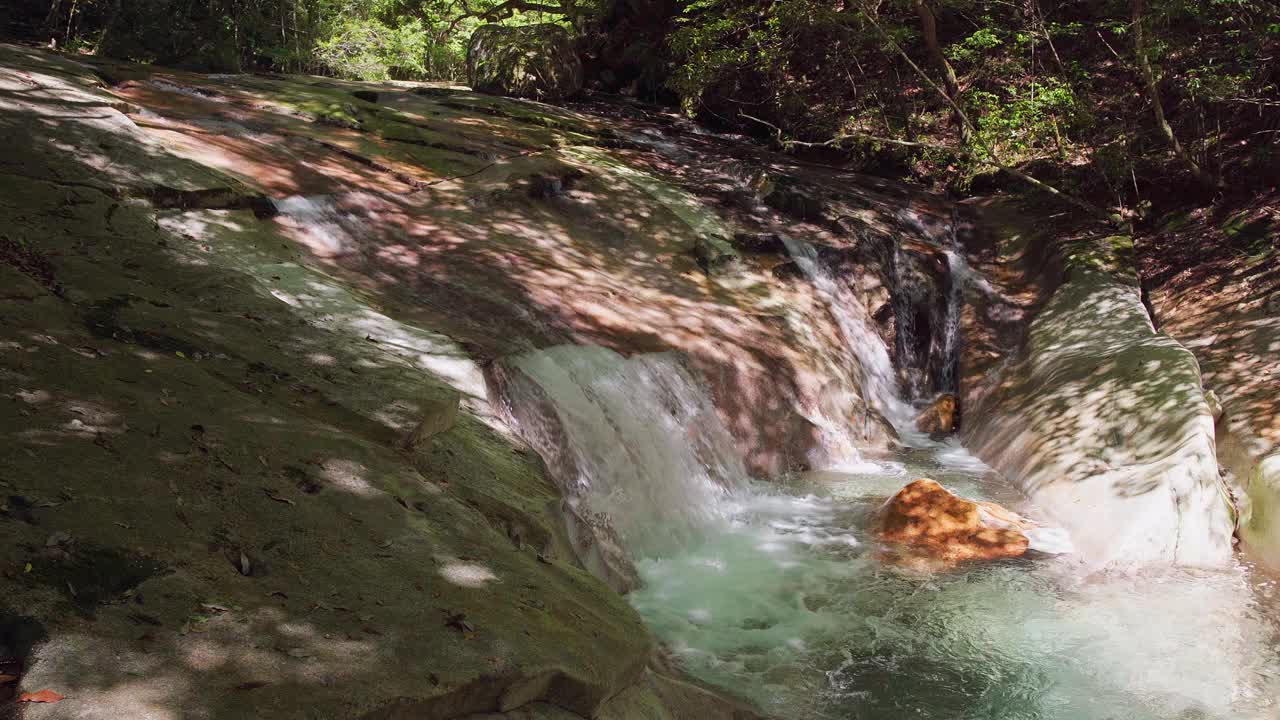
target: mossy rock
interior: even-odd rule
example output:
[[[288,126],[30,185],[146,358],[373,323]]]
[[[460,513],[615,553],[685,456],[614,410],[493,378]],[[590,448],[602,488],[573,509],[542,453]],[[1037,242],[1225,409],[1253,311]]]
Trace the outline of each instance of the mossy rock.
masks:
[[[546,23],[517,27],[509,27],[492,24],[481,26],[472,36],[467,53],[467,71],[469,83],[474,90],[490,94],[546,100],[560,99],[574,95],[581,90],[583,82],[583,67],[567,31],[559,25]]]

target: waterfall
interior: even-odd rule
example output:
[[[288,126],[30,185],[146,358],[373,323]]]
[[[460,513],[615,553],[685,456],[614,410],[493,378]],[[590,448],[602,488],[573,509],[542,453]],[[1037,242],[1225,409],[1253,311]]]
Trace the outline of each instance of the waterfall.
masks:
[[[561,484],[578,517],[607,520],[620,543],[632,557],[651,557],[676,551],[703,536],[703,531],[723,515],[726,496],[745,485],[748,474],[727,430],[691,372],[674,353],[640,354],[627,358],[603,347],[564,345],[522,354],[510,363],[518,372],[507,394],[523,435],[536,446]]]
[[[858,361],[864,393],[877,410],[899,430],[910,427],[914,416],[911,406],[903,401],[895,370],[884,342],[874,329],[872,323],[862,304],[847,287],[837,279],[819,257],[816,248],[805,241],[783,235],[782,239],[790,255],[823,297],[844,338],[848,350]]]
[[[996,292],[987,279],[971,267],[962,252],[957,237],[959,222],[959,212],[953,208],[951,220],[945,235],[946,244],[941,247],[948,266],[948,274],[951,279],[943,328],[943,372],[941,378],[942,389],[955,392],[958,386],[958,366],[961,329],[961,314],[969,292],[975,290],[987,296],[995,296]]]
[[[898,219],[918,242],[937,251],[946,264],[945,280],[927,277],[918,267],[924,254],[909,252],[900,244],[894,249],[893,266],[895,285],[893,295],[896,325],[897,362],[908,379],[907,393],[914,399],[931,396],[937,392],[957,392],[962,312],[968,295],[975,290],[988,295],[996,293],[989,282],[970,266],[961,251],[957,236],[960,223],[957,210],[953,209],[950,220],[942,225],[926,223],[914,209],[906,208],[898,212]]]
[[[358,245],[345,226],[346,215],[336,206],[332,198],[325,196],[292,196],[271,200],[276,211],[299,229],[305,236],[307,242],[319,255],[332,257],[351,254],[357,250]]]
[[[893,283],[892,292],[895,326],[895,346],[897,366],[905,380],[905,391],[908,398],[915,401],[932,389],[929,385],[931,360],[933,353],[938,322],[936,307],[937,280],[921,267],[920,255],[906,252],[900,244],[894,246],[892,260]]]

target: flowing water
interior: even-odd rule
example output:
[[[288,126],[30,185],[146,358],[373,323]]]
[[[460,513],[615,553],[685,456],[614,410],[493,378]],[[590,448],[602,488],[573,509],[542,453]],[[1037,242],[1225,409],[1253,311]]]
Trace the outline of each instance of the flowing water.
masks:
[[[1268,717],[1277,687],[1276,629],[1267,610],[1274,587],[1242,568],[1220,573],[1181,571],[1148,576],[1085,578],[1075,575],[1070,558],[1041,555],[945,570],[918,569],[901,564],[866,531],[868,515],[913,476],[931,476],[962,495],[1017,504],[1016,496],[953,445],[911,451],[876,474],[816,473],[785,487],[756,487],[731,499],[732,510],[713,539],[672,555],[647,557],[638,562],[644,586],[629,597],[657,635],[695,676],[751,700],[782,718],[936,718],[940,720],[1026,718],[1071,720]]]
[[[860,368],[867,396],[899,429],[905,446],[892,457],[864,459],[854,472],[813,472],[775,483],[750,482],[697,378],[672,354],[621,356],[601,348],[567,346],[528,353],[513,363],[533,385],[511,394],[513,403],[552,406],[560,445],[569,456],[573,502],[610,518],[642,582],[628,597],[672,656],[691,674],[782,719],[816,720],[923,718],[941,720],[1132,720],[1278,718],[1280,705],[1280,598],[1274,581],[1244,565],[1221,571],[1165,570],[1139,575],[1085,575],[1068,552],[1070,544],[1051,530],[1032,539],[1033,551],[1021,558],[949,568],[930,566],[879,543],[868,529],[870,517],[885,499],[915,477],[931,477],[965,498],[992,500],[1034,518],[1020,494],[954,441],[934,442],[909,430],[911,412],[883,343],[848,290],[821,262],[813,246],[787,237],[790,254],[826,299]],[[954,353],[964,294],[991,290],[952,247],[943,246],[954,279],[941,343]]]
[[[815,472],[782,484],[749,483],[708,400],[675,355],[620,356],[602,348],[566,346],[526,354],[515,362],[550,399],[574,459],[578,500],[612,517],[644,584],[629,597],[658,637],[690,673],[785,719],[868,718],[1025,718],[1073,720],[1273,717],[1278,674],[1272,583],[1241,566],[1225,572],[1167,571],[1146,576],[1082,577],[1069,557],[1035,553],[1019,559],[944,570],[914,567],[878,543],[867,530],[869,516],[885,498],[914,477],[931,476],[965,497],[993,500],[1026,512],[1017,494],[956,443],[930,443],[901,451],[894,459],[863,463],[865,473]]]
[[[822,295],[845,340],[846,348],[859,364],[863,389],[873,406],[896,427],[909,427],[914,412],[910,404],[903,400],[899,382],[887,349],[873,328],[862,304],[852,293],[846,284],[839,281],[819,257],[816,248],[804,241],[790,236],[782,236],[783,243],[796,264]]]
[[[674,353],[654,353],[625,358],[606,348],[587,346],[559,346],[518,356],[512,364],[550,400],[554,419],[544,416],[545,409],[521,414],[525,434],[542,438],[534,442],[546,456],[557,445],[566,446],[571,456],[553,464],[562,474],[560,480],[581,515],[608,517],[623,546],[636,557],[668,552],[690,546],[723,517],[726,496],[745,487],[747,475],[729,434],[695,380]],[[529,386],[516,383],[511,400],[526,407],[537,404]]]

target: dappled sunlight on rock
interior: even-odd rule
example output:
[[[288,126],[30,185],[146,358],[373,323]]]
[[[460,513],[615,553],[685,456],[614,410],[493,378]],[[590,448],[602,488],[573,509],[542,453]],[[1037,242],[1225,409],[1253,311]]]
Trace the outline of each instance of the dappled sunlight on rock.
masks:
[[[367,497],[373,495],[376,491],[366,478],[367,468],[356,462],[344,459],[328,458],[317,462],[322,477],[336,490],[359,496]]]
[[[445,558],[437,572],[442,577],[449,582],[460,587],[475,589],[485,588],[489,583],[499,582],[499,578],[486,565]]]
[[[29,405],[38,405],[45,404],[51,401],[53,397],[48,391],[42,390],[31,390],[19,389],[12,395],[17,399]]]
[[[1228,495],[1219,478],[1214,453],[1213,419],[1201,388],[1200,368],[1189,351],[1169,337],[1155,332],[1132,276],[1133,268],[1121,262],[1131,240],[1095,233],[1067,239],[1041,234],[1030,236],[1041,252],[1063,255],[1038,282],[1054,290],[1031,323],[1024,341],[1013,340],[1008,350],[1020,353],[998,376],[974,379],[981,392],[971,394],[962,431],[976,454],[1015,481],[1052,520],[1068,530],[1084,565],[1092,569],[1136,569],[1152,563],[1218,567],[1230,561],[1233,524]]]
[[[953,443],[888,450],[895,436],[867,391],[860,342],[890,354],[901,315],[893,279],[876,269],[898,248],[939,272],[968,267],[931,244],[958,224],[948,199],[716,138],[440,87],[247,74],[215,77],[105,61],[0,45],[0,127],[15,149],[0,162],[0,209],[48,255],[51,277],[0,261],[0,317],[1,451],[0,540],[16,552],[7,601],[46,624],[50,641],[32,650],[30,682],[68,693],[54,711],[87,718],[263,717],[294,714],[454,718],[497,712],[579,718],[727,716],[670,709],[645,667],[665,664],[636,608],[702,680],[731,679],[766,701],[833,703],[842,718],[877,693],[915,701],[900,678],[933,677],[967,711],[990,692],[1015,694],[1031,716],[1060,707],[1060,696],[1149,701],[1169,715],[1253,691],[1261,626],[1239,589],[1212,603],[1174,583],[1167,624],[1142,618],[1142,598],[1098,575],[1081,591],[1076,564],[1035,556],[1032,524],[987,501],[990,470]],[[1028,487],[1045,506],[1071,505],[1070,488],[1141,503],[1140,513],[1096,513],[1083,528],[1088,550],[1147,534],[1143,519],[1185,497],[1189,528],[1199,500],[1178,484],[1207,467],[1210,416],[1189,384],[1188,356],[1171,341],[1126,323],[1138,313],[1130,288],[1103,288],[1073,306],[1116,335],[1100,352],[1087,323],[1070,319],[1032,337],[1041,354],[995,393],[1035,392],[993,442],[1040,473]],[[915,573],[885,562],[887,544],[872,531],[871,512],[920,466],[973,501],[937,543],[950,562]],[[1005,300],[975,280],[973,312],[1024,324],[1035,302]],[[827,294],[799,269],[782,236],[804,237],[840,291]],[[1177,685],[1206,630],[1199,600],[1219,629],[1183,702]],[[1049,447],[1028,448],[1013,436],[1030,426],[1053,437]],[[1151,627],[1166,634],[1125,654],[1116,648]],[[806,468],[842,468],[868,477],[801,475]],[[1105,677],[1077,670],[1078,657],[1098,658]],[[784,484],[763,486],[751,479],[785,475]],[[954,561],[983,557],[982,571]]]
[[[213,671],[233,660],[230,652],[223,646],[215,642],[205,639],[197,639],[189,642],[187,646],[183,651],[183,662],[191,669],[197,671]]]
[[[1272,568],[1280,568],[1280,514],[1273,510],[1280,498],[1280,292],[1280,245],[1276,241],[1280,225],[1274,193],[1217,216],[1201,211],[1171,217],[1166,227],[1155,228],[1139,247],[1149,298],[1163,330],[1186,345],[1198,359],[1206,388],[1213,390],[1217,457],[1232,484],[1240,511],[1240,534],[1247,547]]]

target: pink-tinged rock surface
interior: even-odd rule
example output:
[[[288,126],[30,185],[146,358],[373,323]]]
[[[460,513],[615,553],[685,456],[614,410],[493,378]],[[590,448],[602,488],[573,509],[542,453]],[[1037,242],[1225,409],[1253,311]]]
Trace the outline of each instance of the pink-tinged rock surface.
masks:
[[[840,349],[847,341],[814,287],[770,272],[788,261],[781,246],[740,258],[727,270],[701,268],[696,248],[709,237],[724,245],[741,229],[790,229],[795,219],[760,202],[742,174],[798,172],[773,157],[735,158],[725,153],[713,174],[693,172],[609,129],[598,118],[530,103],[486,98],[449,88],[379,86],[377,104],[350,95],[355,85],[311,78],[276,80],[247,75],[210,77],[103,64],[102,76],[117,83],[101,90],[120,99],[134,134],[169,156],[192,164],[244,196],[264,195],[277,201],[282,213],[269,221],[238,220],[223,231],[248,233],[267,243],[277,236],[299,248],[299,260],[336,273],[394,316],[447,333],[483,360],[550,344],[590,342],[624,353],[679,350],[705,378],[724,418],[756,472],[767,474],[839,460],[857,445],[884,445],[891,434],[860,394],[858,360]],[[817,169],[810,184],[785,196],[804,213],[820,202],[823,215],[805,219],[836,248],[856,249],[858,234],[841,231],[838,221],[887,236],[897,222],[885,209],[902,192],[878,182],[856,187],[857,176]],[[858,288],[871,313],[886,302],[887,291],[882,284]],[[323,218],[287,198],[322,195]]]

